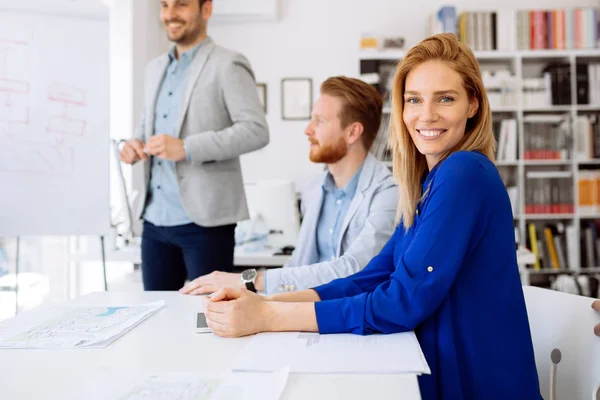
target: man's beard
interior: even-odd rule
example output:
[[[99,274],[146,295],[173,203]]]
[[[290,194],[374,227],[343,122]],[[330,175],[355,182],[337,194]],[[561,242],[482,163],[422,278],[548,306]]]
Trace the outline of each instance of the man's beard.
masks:
[[[339,140],[323,145],[319,144],[315,141],[311,141],[311,143],[316,143],[318,147],[311,147],[310,152],[310,159],[312,162],[319,163],[333,164],[339,161],[346,156],[348,152],[348,148],[344,139],[345,138],[339,138]]]
[[[197,38],[199,29],[190,29],[189,24],[187,29],[185,28],[179,33],[174,36],[171,36],[167,27],[167,35],[169,40],[177,44],[181,45],[185,45],[192,42]],[[180,21],[172,21],[175,22],[182,22]]]

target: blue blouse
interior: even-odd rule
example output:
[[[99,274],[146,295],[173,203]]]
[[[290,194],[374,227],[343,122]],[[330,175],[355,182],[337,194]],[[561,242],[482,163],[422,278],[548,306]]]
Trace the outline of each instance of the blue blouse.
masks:
[[[525,303],[517,265],[512,214],[509,198],[494,164],[481,153],[460,151],[439,162],[424,180],[423,189],[428,191],[418,206],[414,224],[406,231],[401,223],[381,252],[361,271],[354,275],[314,288],[322,300],[314,305],[320,333],[338,333],[347,332],[362,334],[415,331],[432,373],[418,377],[423,400],[446,399],[541,399],[532,342]]]

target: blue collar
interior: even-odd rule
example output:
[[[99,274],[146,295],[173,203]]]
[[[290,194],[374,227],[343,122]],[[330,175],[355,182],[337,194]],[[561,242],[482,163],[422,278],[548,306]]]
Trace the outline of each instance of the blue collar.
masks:
[[[184,52],[179,55],[179,62],[189,63],[192,61],[200,47],[208,40],[205,39],[190,49]],[[170,62],[176,59],[176,46],[173,46],[168,53]]]
[[[360,176],[364,165],[364,161],[363,163],[351,179],[344,188],[338,189],[336,186],[332,175],[328,171],[323,182],[322,187],[324,192],[336,193],[340,192],[344,193],[347,197],[352,198],[355,194],[357,190],[358,185]]]

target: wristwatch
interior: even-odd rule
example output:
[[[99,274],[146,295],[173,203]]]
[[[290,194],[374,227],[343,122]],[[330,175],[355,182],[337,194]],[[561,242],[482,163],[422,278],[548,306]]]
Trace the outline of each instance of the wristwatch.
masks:
[[[243,282],[247,289],[253,292],[256,292],[255,282],[257,277],[257,273],[256,269],[247,269],[242,272],[241,277],[242,282]]]

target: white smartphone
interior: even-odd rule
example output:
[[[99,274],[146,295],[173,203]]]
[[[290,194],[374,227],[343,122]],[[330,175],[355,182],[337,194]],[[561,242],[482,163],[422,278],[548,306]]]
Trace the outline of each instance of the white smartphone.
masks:
[[[208,327],[205,314],[202,312],[196,312],[195,328],[195,332],[198,333],[210,333],[211,329]]]

